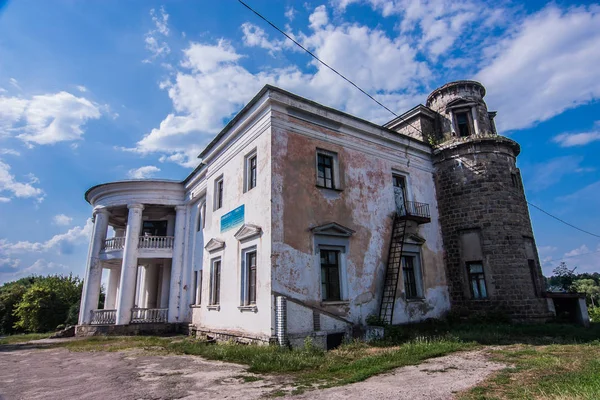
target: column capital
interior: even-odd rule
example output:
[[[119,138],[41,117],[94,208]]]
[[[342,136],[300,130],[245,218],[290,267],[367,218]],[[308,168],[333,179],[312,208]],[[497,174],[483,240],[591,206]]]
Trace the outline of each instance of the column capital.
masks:
[[[93,216],[95,216],[100,213],[108,216],[110,215],[110,211],[105,207],[101,206],[96,206],[98,207],[94,207],[93,212]]]
[[[178,205],[174,207],[176,211],[184,211],[188,208],[184,205]]]
[[[128,209],[138,209],[142,210],[144,209],[144,205],[139,203],[135,203],[133,204],[129,204],[127,205]]]

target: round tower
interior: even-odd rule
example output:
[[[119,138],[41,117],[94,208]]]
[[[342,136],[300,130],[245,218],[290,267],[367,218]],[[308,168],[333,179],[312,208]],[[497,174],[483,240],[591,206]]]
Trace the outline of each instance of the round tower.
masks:
[[[544,294],[544,284],[519,169],[515,165],[521,147],[513,140],[497,135],[493,120],[495,113],[489,113],[484,99],[485,89],[480,83],[472,81],[459,81],[446,84],[432,92],[427,99],[427,106],[438,113],[438,143],[434,149],[435,180],[442,233],[444,243],[450,295],[453,309],[466,312],[502,312],[516,320],[544,319],[550,316]]]

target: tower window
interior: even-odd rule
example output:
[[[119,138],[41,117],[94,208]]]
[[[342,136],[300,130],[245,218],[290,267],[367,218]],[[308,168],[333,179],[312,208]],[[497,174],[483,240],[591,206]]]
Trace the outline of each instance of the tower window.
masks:
[[[317,175],[317,185],[322,187],[329,188],[335,188],[334,179],[334,166],[333,157],[328,155],[322,154],[317,154],[317,168],[318,166]]]
[[[471,132],[470,127],[470,123],[467,112],[461,112],[455,114],[458,133],[460,137],[465,137],[470,136]]]
[[[473,299],[485,299],[488,297],[483,266],[481,262],[474,262],[467,264],[468,275],[471,288],[471,294]]]

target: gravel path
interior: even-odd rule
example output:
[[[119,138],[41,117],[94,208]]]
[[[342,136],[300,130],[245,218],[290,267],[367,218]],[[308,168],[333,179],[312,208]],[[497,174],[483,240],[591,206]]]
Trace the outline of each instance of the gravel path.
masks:
[[[191,356],[157,356],[138,351],[114,352],[71,352],[65,349],[42,348],[43,344],[33,345],[0,346],[0,400],[34,399],[132,399],[258,399],[280,389],[289,390],[289,384],[278,376],[260,376],[259,380],[247,382],[240,376],[252,376],[240,365],[211,361]],[[455,354],[430,360],[420,365],[401,368],[390,373],[373,377],[363,382],[346,386],[308,392],[299,396],[288,396],[294,399],[451,399],[455,392],[469,388],[504,366],[488,361],[484,351],[476,351]]]

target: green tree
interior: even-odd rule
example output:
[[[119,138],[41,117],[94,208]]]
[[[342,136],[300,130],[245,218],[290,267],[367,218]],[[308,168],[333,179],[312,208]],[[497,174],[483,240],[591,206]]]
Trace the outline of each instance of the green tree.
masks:
[[[587,302],[593,307],[597,305],[600,298],[600,285],[593,279],[577,279],[573,282],[573,286],[576,291],[585,294]]]
[[[80,300],[82,287],[82,283],[80,279],[71,275],[67,276],[61,276],[58,275],[41,278],[27,289],[14,311],[14,315],[17,319],[15,324],[15,328],[31,332],[46,332],[54,329],[60,324],[64,324],[67,320],[69,316],[69,311],[73,305],[78,304]]]
[[[553,270],[553,276],[551,276],[550,280],[551,289],[556,288],[559,290],[567,292],[571,292],[575,291],[573,284],[576,277],[575,270],[577,268],[569,269],[565,262],[561,262],[558,267]]]
[[[14,314],[15,309],[25,293],[32,284],[39,278],[32,276],[31,277],[23,278],[16,281],[6,283],[0,286],[0,333],[5,335],[16,333],[19,331],[14,327],[17,321],[17,318]]]

